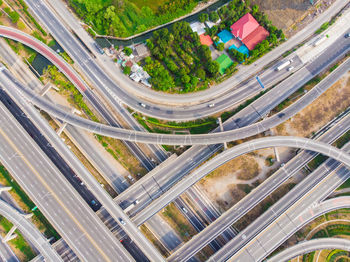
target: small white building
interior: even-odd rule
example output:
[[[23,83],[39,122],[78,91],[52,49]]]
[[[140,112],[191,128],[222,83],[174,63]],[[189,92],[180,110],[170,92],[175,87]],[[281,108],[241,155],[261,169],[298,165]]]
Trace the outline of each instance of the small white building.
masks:
[[[132,73],[130,76],[131,79],[136,82],[141,82],[139,81],[143,78],[142,77],[139,73],[135,72],[136,73]]]
[[[199,35],[201,35],[205,33],[205,26],[204,24],[197,21],[192,23],[191,22],[190,26],[193,32],[195,32]]]

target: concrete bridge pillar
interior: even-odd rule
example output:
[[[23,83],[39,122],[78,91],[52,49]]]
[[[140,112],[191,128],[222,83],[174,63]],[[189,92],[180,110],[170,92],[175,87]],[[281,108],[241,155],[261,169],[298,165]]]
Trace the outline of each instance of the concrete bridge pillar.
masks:
[[[12,187],[10,186],[6,186],[8,187],[0,187],[0,195],[1,193],[1,192],[6,191],[8,191],[12,189]]]
[[[220,118],[219,116],[217,121],[219,124],[221,132],[225,131],[224,130],[221,117]],[[226,151],[227,147],[227,142],[224,142],[224,148]]]
[[[2,240],[3,243],[5,243],[17,237],[17,234],[13,232],[17,229],[17,226],[14,225],[7,234]]]
[[[56,91],[60,91],[59,90],[57,87],[53,86],[48,82],[41,91],[40,94],[40,96],[44,96],[51,88],[54,88]]]

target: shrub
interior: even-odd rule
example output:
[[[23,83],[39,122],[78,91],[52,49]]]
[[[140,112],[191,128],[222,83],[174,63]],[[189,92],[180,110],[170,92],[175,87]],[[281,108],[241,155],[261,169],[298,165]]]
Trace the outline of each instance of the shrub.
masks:
[[[203,23],[209,19],[207,18],[209,18],[207,13],[201,13],[199,16],[199,20],[202,24]]]
[[[125,75],[130,75],[131,71],[131,68],[129,66],[125,66],[123,72]]]
[[[126,55],[129,56],[132,54],[132,49],[128,47],[125,47],[123,50]]]

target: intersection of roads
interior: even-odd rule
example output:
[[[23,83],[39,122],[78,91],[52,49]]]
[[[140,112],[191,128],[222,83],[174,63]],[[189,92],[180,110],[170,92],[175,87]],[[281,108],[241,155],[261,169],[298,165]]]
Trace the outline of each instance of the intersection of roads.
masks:
[[[207,261],[262,261],[298,230],[318,216],[339,208],[349,208],[350,202],[348,196],[324,200],[350,177],[350,143],[339,149],[331,144],[350,130],[349,110],[338,116],[320,130],[314,138],[275,136],[253,139],[248,138],[263,133],[291,118],[314,101],[350,70],[349,58],[350,40],[343,36],[350,28],[342,28],[340,34],[330,42],[325,50],[306,62],[294,51],[284,59],[281,55],[299,44],[312,39],[313,27],[328,20],[346,6],[347,1],[337,0],[321,15],[295,36],[250,66],[244,67],[232,79],[196,96],[184,96],[182,101],[187,101],[187,106],[176,104],[177,96],[163,95],[150,91],[144,96],[128,81],[108,67],[112,62],[105,55],[99,54],[93,48],[94,39],[90,38],[60,0],[49,1],[25,0],[30,10],[75,62],[74,68],[46,45],[21,31],[0,25],[0,36],[18,41],[40,53],[59,68],[107,124],[97,123],[75,114],[55,103],[51,96],[39,94],[45,87],[19,58],[0,40],[0,161],[42,212],[62,238],[51,244],[23,214],[4,201],[0,200],[1,213],[19,229],[40,253],[33,261],[199,261],[198,254],[207,245],[214,253]],[[286,163],[239,202],[222,214],[195,184],[218,167],[239,156],[260,148],[290,147],[299,149],[297,155]],[[262,90],[254,78],[257,73],[270,90],[224,122],[222,126],[207,134],[187,135],[149,133],[139,124],[126,107],[160,119],[179,121],[193,120],[222,112],[258,94]],[[131,185],[107,160],[100,156],[83,132],[89,132],[121,140],[146,169],[148,173]],[[233,225],[319,154],[329,157],[328,159],[244,229],[239,232]],[[40,114],[41,109],[65,126],[65,131],[118,195],[113,199]],[[186,243],[156,214],[172,202],[197,231],[196,235]],[[347,247],[349,241],[338,239],[305,241],[272,257],[270,261],[284,261],[302,254],[330,246],[336,248]],[[308,82],[341,59],[342,63],[326,77],[292,104],[276,114],[269,115],[273,109]],[[140,230],[141,225],[146,225],[171,255],[164,257],[153,243]],[[180,155],[168,155],[160,145],[192,146]],[[295,70],[275,70],[277,63],[291,58]],[[225,143],[247,138],[246,142],[224,149]],[[5,246],[0,245],[0,253],[8,253]],[[215,107],[208,107],[209,103],[215,103]]]

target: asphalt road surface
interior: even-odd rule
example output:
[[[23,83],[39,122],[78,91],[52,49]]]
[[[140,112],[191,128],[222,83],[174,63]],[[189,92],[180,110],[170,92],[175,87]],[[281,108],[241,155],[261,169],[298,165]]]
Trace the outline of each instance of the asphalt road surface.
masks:
[[[338,238],[322,238],[318,239],[309,240],[304,242],[301,242],[284,250],[266,261],[271,262],[280,262],[289,261],[297,256],[313,252],[319,250],[328,249],[326,250],[335,249],[349,251],[350,253],[350,240],[346,239]],[[350,205],[350,198],[349,200],[349,207]]]
[[[4,201],[0,199],[0,214],[8,220],[20,230],[30,242],[34,244],[41,254],[49,261],[57,261],[55,262],[63,261],[57,253],[52,247],[48,241],[42,234],[25,216],[26,215],[21,213]]]
[[[84,261],[132,261],[133,259],[123,251],[122,247],[118,248],[120,244],[101,222],[86,203],[75,191],[69,183],[36,144],[32,140],[32,139],[1,103],[0,123],[1,121],[0,138],[2,147],[0,155],[1,161],[20,185],[43,213],[45,216],[67,242],[77,255]]]

